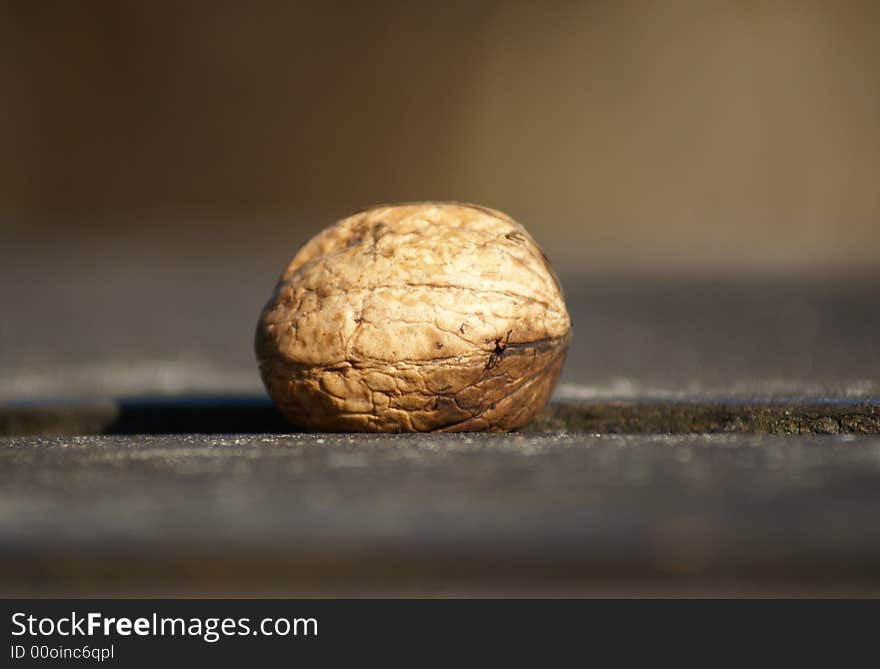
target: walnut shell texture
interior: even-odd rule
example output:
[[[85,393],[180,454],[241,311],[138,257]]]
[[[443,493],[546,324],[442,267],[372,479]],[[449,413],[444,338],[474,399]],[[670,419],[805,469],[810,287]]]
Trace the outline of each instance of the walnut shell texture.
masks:
[[[561,370],[570,339],[571,325],[559,283],[548,261],[526,229],[500,211],[469,204],[428,202],[376,207],[356,213],[319,233],[301,248],[284,271],[258,322],[255,347],[263,381],[271,398],[291,421],[302,428],[325,431],[407,432],[450,431],[508,431],[522,426],[535,417],[548,401]]]

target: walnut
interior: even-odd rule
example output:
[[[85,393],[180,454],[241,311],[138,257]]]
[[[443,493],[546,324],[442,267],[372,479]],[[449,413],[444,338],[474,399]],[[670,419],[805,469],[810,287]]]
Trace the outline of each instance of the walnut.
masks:
[[[505,431],[518,428],[534,418],[547,402],[560,373],[570,338],[570,321],[558,281],[542,251],[522,226],[500,211],[467,204],[429,202],[377,207],[354,214],[319,233],[301,248],[283,273],[258,322],[255,346],[263,381],[272,399],[289,419],[303,428],[327,431]]]

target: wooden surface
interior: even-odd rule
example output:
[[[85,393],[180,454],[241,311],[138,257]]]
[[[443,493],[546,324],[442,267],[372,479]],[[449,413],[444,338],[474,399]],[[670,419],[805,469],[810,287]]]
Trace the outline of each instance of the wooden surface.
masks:
[[[6,264],[12,280],[0,284],[6,317],[0,328],[0,592],[7,595],[122,594],[413,595],[880,594],[880,439],[878,431],[880,301],[875,277],[793,279],[562,277],[576,333],[555,405],[524,433],[511,435],[405,436],[292,434],[265,401],[251,350],[254,322],[277,271],[244,259],[184,264],[170,252],[161,272],[148,273],[146,256],[104,257],[91,272],[86,252],[58,259],[52,272],[40,274],[22,259]]]
[[[437,595],[732,594],[880,594],[880,438],[864,436],[629,435],[543,434],[518,435],[384,436],[307,435],[151,436],[72,437],[4,439],[0,453],[0,543],[3,547],[0,586],[5,594],[92,594]]]

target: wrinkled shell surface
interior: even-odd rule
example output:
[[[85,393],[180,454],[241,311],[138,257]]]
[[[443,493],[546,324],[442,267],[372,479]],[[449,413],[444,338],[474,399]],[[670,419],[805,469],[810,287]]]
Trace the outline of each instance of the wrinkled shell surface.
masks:
[[[536,416],[549,398],[562,367],[570,336],[570,321],[558,283],[546,258],[523,227],[501,212],[477,206],[451,203],[425,203],[379,207],[362,211],[331,226],[306,243],[288,265],[258,322],[255,348],[263,380],[272,399],[290,420],[304,428],[327,431],[505,431],[520,427]]]

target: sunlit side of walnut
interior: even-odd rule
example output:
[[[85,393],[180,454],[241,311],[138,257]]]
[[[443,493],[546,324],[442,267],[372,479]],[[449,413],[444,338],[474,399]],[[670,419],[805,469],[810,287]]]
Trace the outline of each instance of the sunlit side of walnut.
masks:
[[[356,213],[321,232],[301,248],[287,267],[258,321],[256,351],[263,380],[272,399],[289,419],[303,428],[327,431],[506,431],[525,425],[545,406],[561,370],[570,337],[570,321],[559,284],[545,256],[523,227],[501,212],[478,206],[452,203],[422,203],[379,207]]]

